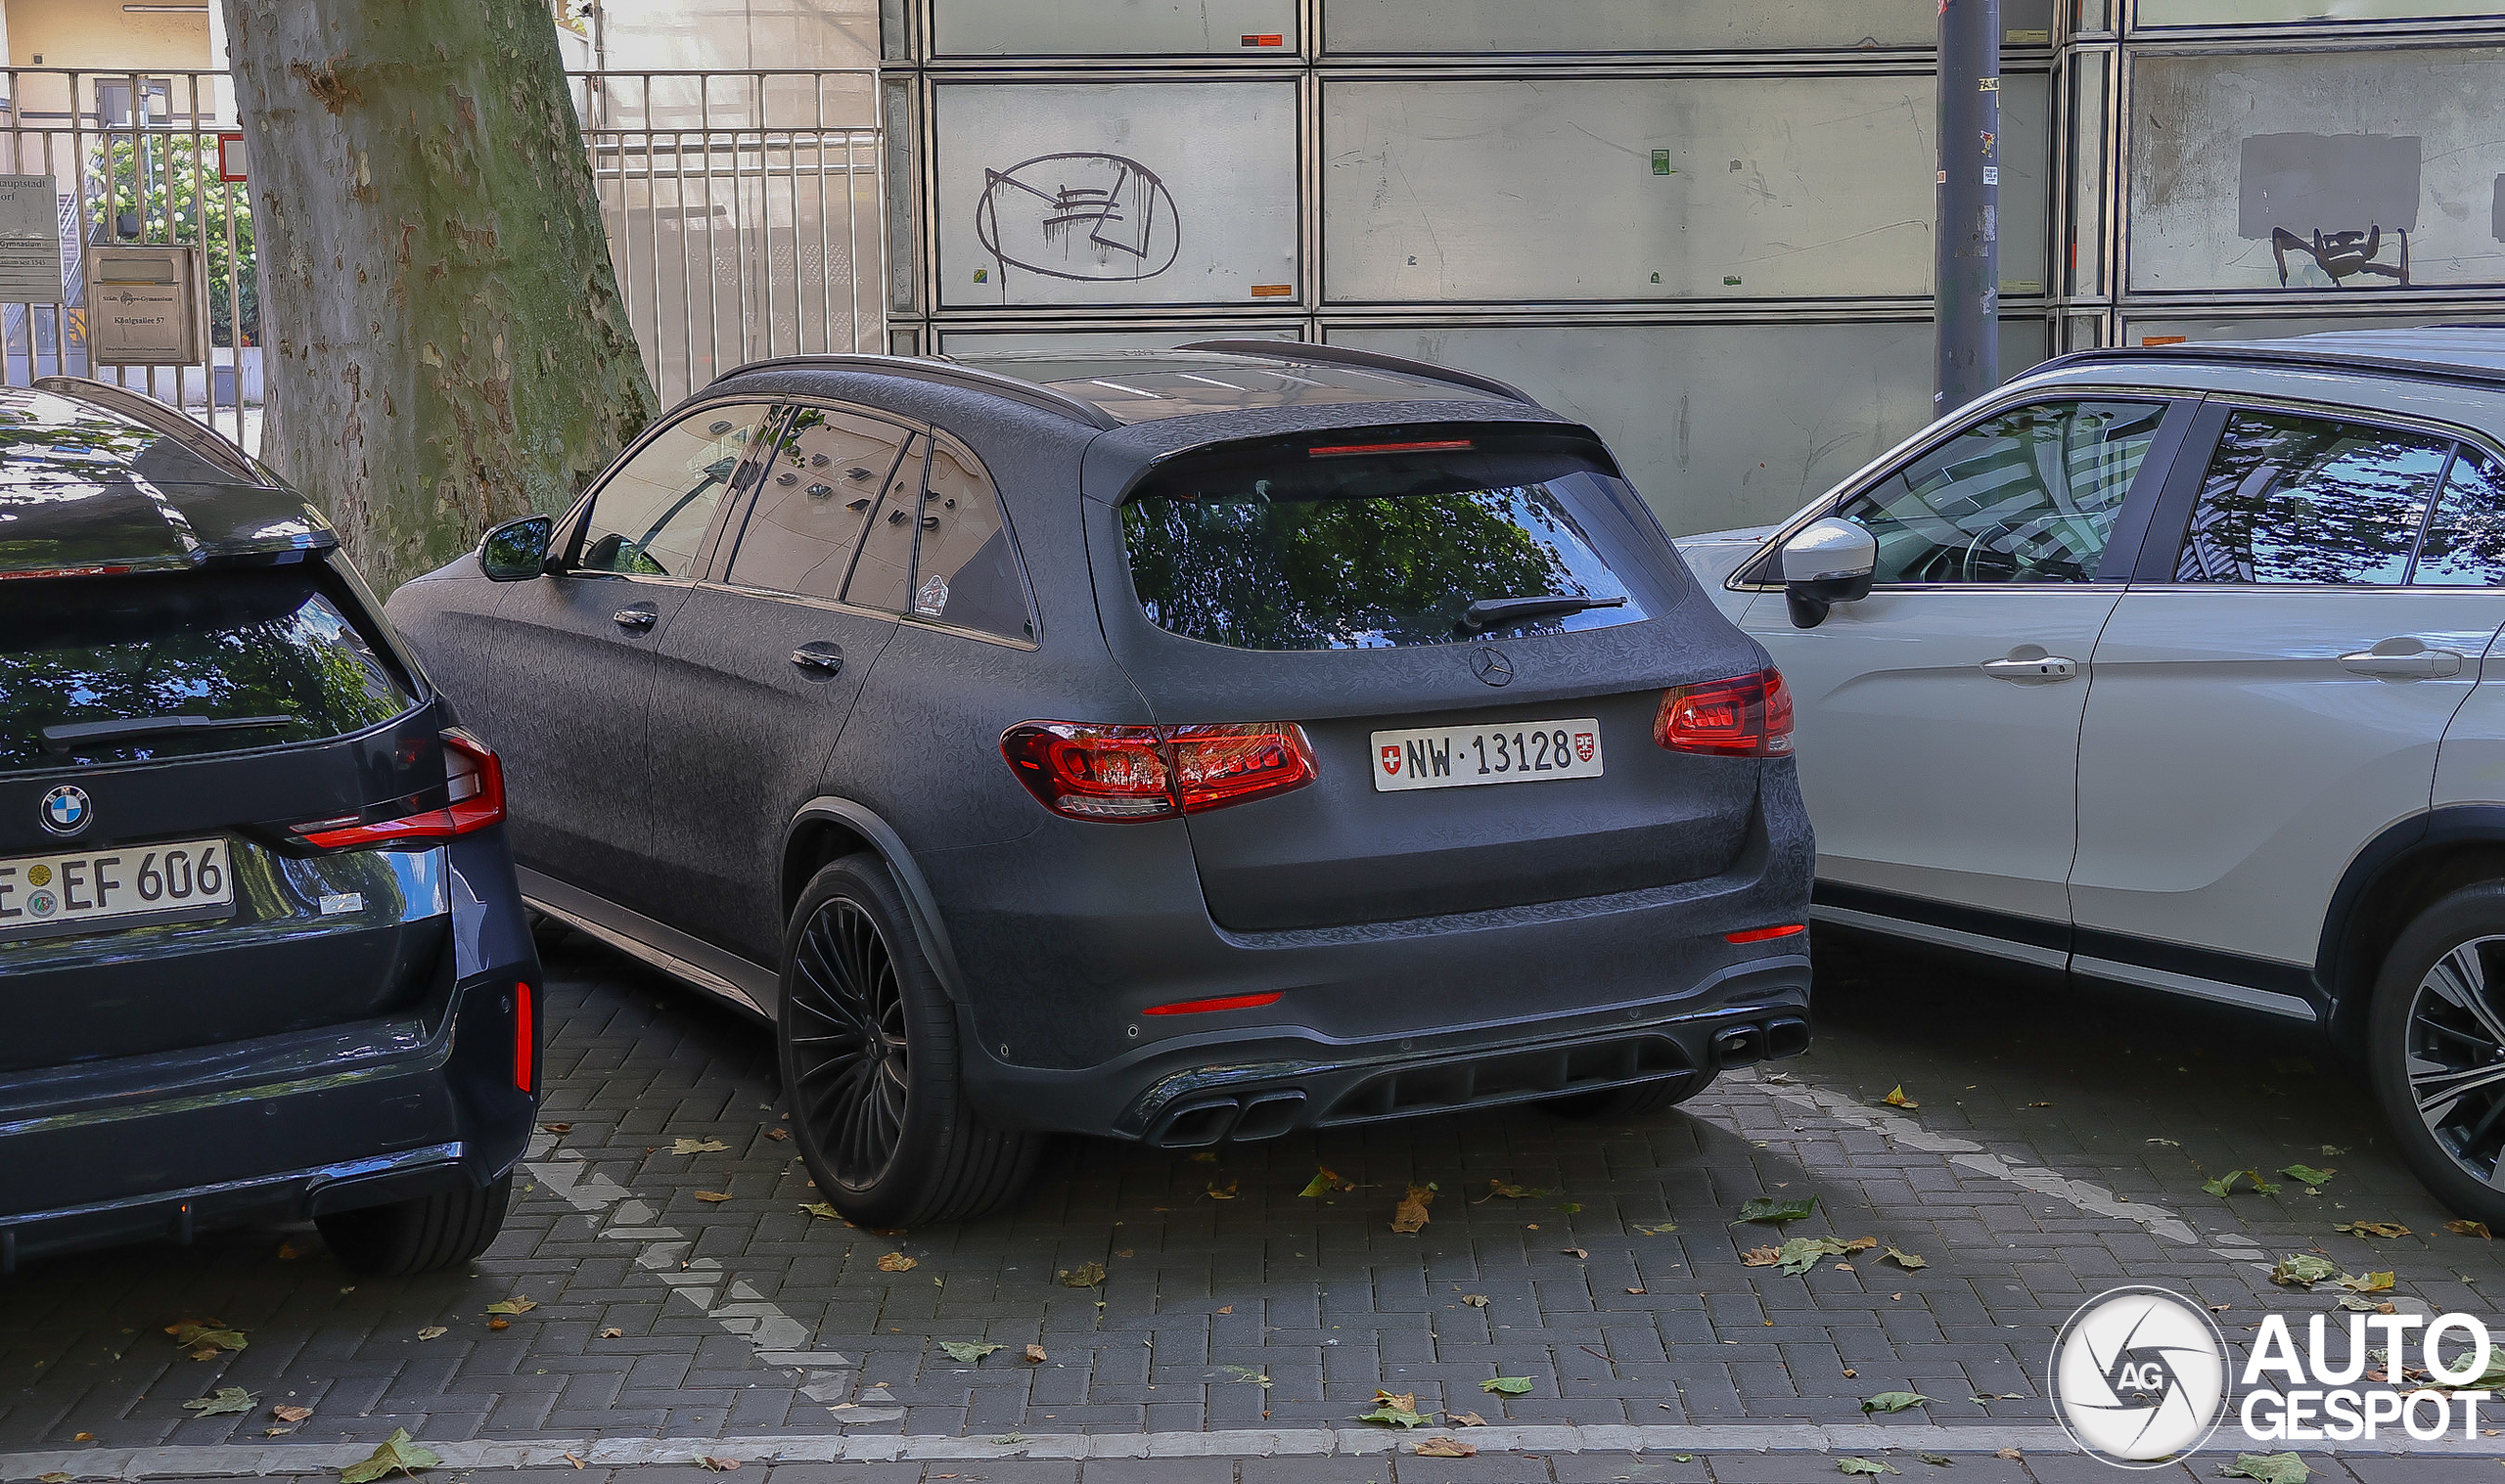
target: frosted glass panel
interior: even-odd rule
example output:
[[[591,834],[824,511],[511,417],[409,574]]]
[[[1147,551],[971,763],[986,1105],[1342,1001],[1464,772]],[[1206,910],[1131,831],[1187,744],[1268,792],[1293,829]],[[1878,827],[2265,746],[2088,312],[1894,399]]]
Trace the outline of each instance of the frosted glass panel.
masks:
[[[1932,262],[1934,80],[1928,74],[1648,80],[1331,82],[1324,90],[1326,295],[1333,301],[1624,300],[1929,293]],[[2003,87],[2002,277],[2043,288],[2048,78],[2013,73]]]
[[[936,89],[937,269],[942,306],[1294,303],[1298,283],[1296,174],[1296,83],[1250,82],[943,84]]]
[[[1681,534],[1778,521],[1932,420],[1933,332],[1929,322],[1641,327],[1472,328],[1332,332],[1332,342],[1436,362],[1502,379],[1599,431],[1671,532]],[[2004,321],[2000,367],[2007,378],[2043,358],[2046,325],[2032,319]]]
[[[1936,0],[1764,0],[1754,4],[1725,0],[1326,0],[1324,26],[1325,45],[1333,52],[1414,53],[1566,53],[1801,49],[1845,50],[1862,47],[1931,47],[1936,42]],[[2005,0],[2002,17],[2015,44],[2041,44],[2051,23],[2052,0]]]
[[[2265,55],[2143,57],[2135,65],[2130,170],[2129,279],[2133,289],[2164,291],[2341,288],[2366,293],[2407,286],[2505,283],[2505,139],[2494,126],[2495,101],[2505,86],[2505,51],[2482,48]]]
[[[1295,0],[934,0],[934,52],[940,56],[1086,56],[1214,55],[1273,58],[1298,54]]]

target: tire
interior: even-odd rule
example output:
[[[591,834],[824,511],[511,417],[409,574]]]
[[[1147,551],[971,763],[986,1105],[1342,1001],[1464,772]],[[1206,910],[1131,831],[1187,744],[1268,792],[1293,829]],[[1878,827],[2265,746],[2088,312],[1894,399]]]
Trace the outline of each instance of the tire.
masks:
[[[899,894],[882,862],[867,854],[843,858],[822,869],[800,895],[787,929],[777,1029],[778,1054],[797,1145],[822,1197],[850,1223],[890,1229],[969,1219],[1000,1208],[1019,1195],[1042,1148],[1041,1137],[985,1126],[965,1099],[954,1008],[928,965]]]
[[[2386,956],[2369,1012],[2369,1058],[2374,1091],[2407,1163],[2434,1194],[2457,1214],[2492,1225],[2505,1225],[2505,1192],[2488,1183],[2505,1161],[2505,880],[2466,886],[2435,903],[2404,928]],[[2453,1096],[2421,1110],[2420,1098],[2430,1093]]]
[[[438,1270],[476,1257],[491,1243],[502,1227],[510,1202],[513,1179],[509,1176],[486,1187],[454,1191],[407,1200],[315,1217],[322,1239],[342,1263],[358,1272],[379,1277],[402,1277]]]
[[[1569,1095],[1541,1101],[1539,1105],[1556,1116],[1588,1120],[1646,1116],[1666,1110],[1701,1094],[1713,1080],[1709,1077],[1688,1080],[1672,1077],[1598,1092]]]

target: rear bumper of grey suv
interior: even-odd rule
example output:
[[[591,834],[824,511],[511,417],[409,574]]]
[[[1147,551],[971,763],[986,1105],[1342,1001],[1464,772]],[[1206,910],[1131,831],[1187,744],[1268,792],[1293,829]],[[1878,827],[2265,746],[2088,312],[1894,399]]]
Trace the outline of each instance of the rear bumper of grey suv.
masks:
[[[1658,998],[1422,1033],[1344,1041],[1292,1025],[1251,1028],[1160,1043],[1100,1066],[1071,1071],[1014,1066],[986,1057],[970,1080],[977,1101],[993,1120],[1015,1127],[1107,1135],[1167,1148],[1271,1138],[1300,1129],[1337,1127],[1671,1081],[1696,1092],[1722,1067],[1798,1055],[1809,1047],[1810,966],[1803,934],[1787,940],[1795,950],[1724,967]]]

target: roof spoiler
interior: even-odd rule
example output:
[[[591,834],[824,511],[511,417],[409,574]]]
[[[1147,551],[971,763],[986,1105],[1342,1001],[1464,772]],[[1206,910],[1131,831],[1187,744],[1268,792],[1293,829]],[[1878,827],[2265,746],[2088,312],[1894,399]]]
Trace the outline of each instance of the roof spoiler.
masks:
[[[1433,363],[1319,342],[1249,338],[1220,338],[1183,344],[1176,349],[1237,354],[1393,372],[1478,390],[1525,405],[1540,406],[1534,399],[1508,382]]]

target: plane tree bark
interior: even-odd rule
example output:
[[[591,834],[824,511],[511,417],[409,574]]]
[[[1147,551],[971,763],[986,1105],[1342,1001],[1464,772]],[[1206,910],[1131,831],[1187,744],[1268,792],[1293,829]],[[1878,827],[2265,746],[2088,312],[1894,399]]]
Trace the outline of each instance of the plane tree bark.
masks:
[[[528,512],[560,510],[656,410],[613,269],[583,145],[545,0],[223,0],[258,229],[261,336],[269,399],[263,457],[328,511],[363,571],[384,592],[463,553],[490,525]]]

